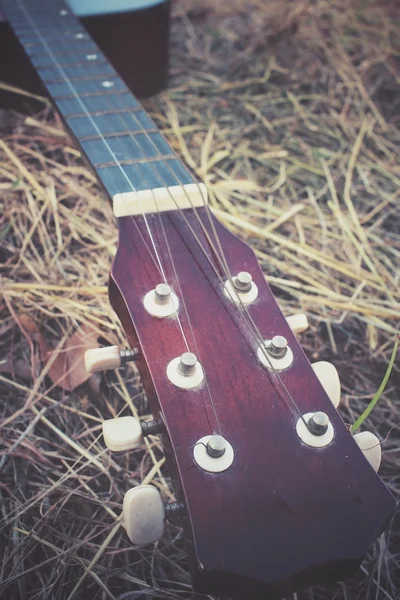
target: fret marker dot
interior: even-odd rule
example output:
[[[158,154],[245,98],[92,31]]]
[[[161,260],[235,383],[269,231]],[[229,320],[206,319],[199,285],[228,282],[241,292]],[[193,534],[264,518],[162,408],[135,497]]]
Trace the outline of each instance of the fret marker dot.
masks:
[[[78,39],[82,39],[84,38],[84,34],[82,33],[77,33],[75,37]]]
[[[60,13],[61,16],[66,16],[68,15],[68,11],[64,9],[65,10],[61,10]]]
[[[87,54],[86,57],[87,60],[96,60],[98,58],[96,54]]]
[[[103,81],[102,84],[102,86],[106,88],[110,88],[110,87],[114,86],[114,82],[110,81]]]

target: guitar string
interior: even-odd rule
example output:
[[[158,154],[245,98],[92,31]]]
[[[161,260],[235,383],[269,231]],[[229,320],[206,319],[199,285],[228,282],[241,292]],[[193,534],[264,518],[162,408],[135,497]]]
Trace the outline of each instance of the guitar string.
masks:
[[[172,174],[177,180],[180,185],[181,185],[181,183],[174,172],[172,170],[166,162],[166,161],[162,159],[163,163],[168,167]],[[140,128],[140,125],[137,119],[134,114],[130,111],[129,112],[129,108],[127,104],[125,104],[126,108],[127,108],[130,115],[131,117],[135,119],[136,123]],[[147,133],[148,132],[145,132],[146,136],[149,140],[153,146],[157,153],[158,149],[155,145],[153,141]],[[119,117],[122,123],[126,126],[126,122],[120,117],[122,116],[118,114]],[[109,151],[112,152],[107,142],[103,139]],[[137,143],[137,142],[138,141],[134,140],[133,135],[129,132],[130,135],[133,140]],[[101,136],[101,134],[96,126],[95,128],[98,132]],[[158,209],[158,205],[156,199],[154,198],[157,206],[157,211]],[[201,246],[201,242],[199,242],[200,246],[204,252],[204,248]],[[157,176],[161,175],[156,171],[155,171]],[[209,242],[212,246],[212,243],[210,239],[209,238]],[[67,79],[64,74],[64,80],[68,80]],[[118,165],[119,166],[121,165],[116,161],[115,161]],[[166,185],[166,189],[167,187],[169,194],[170,192],[167,186]],[[113,152],[112,154],[115,159],[115,156]],[[186,191],[183,186],[182,186],[185,192],[186,194]],[[207,231],[205,230],[206,235],[208,235]],[[59,67],[59,71],[60,69],[60,65],[56,65]],[[162,269],[161,263],[159,260],[160,264],[160,265]],[[147,221],[146,223],[147,227],[148,227]],[[168,249],[170,253],[169,245]],[[133,187],[131,183],[130,181],[131,186]],[[171,255],[171,259],[172,259],[172,255],[170,254]],[[189,201],[191,201],[190,199],[189,197]],[[154,247],[154,243],[153,241],[153,245]],[[214,247],[214,251],[215,253],[215,249]],[[164,275],[164,279],[165,281],[165,277]],[[167,239],[166,242],[168,243]],[[55,62],[54,59],[53,62]],[[163,179],[162,176],[161,179]],[[154,197],[154,192],[153,195]],[[175,272],[176,274],[176,269]],[[179,278],[178,281],[179,283]]]
[[[160,153],[162,162],[164,163],[181,186],[186,194],[194,212],[215,254],[219,260],[223,269],[229,281],[233,284],[233,281],[224,252],[213,221],[209,207],[206,204],[206,212],[217,243],[219,247],[220,257],[212,242],[204,225],[190,199],[185,188],[181,183],[167,162]],[[122,166],[116,158],[114,153],[91,117],[84,104],[81,100],[74,87],[66,76],[62,68],[44,39],[31,20],[29,19],[36,32],[40,38],[48,53],[72,91],[92,123],[93,126],[113,157],[115,162],[123,173],[125,177],[129,182],[135,193],[135,190],[133,185]],[[242,310],[249,320],[252,327],[249,327],[250,331],[254,328],[253,336],[258,337],[261,342],[260,347],[268,362],[272,371],[274,372],[296,411],[301,418],[303,418],[301,412],[281,378],[278,372],[274,367],[268,355],[264,345],[264,340],[259,331],[255,323],[241,299],[238,295]],[[144,214],[143,215],[151,241],[160,265],[165,283],[166,279],[160,258],[158,255],[154,240],[151,233],[147,220]],[[171,252],[166,234],[163,226],[162,226],[172,266],[175,273],[175,276],[180,288],[181,288]],[[209,261],[208,255],[191,226],[185,217],[185,221],[189,226],[203,252]],[[195,341],[186,304],[184,303],[185,312],[186,311],[192,334],[194,343]],[[135,120],[137,125],[140,125],[136,117],[129,109],[128,105],[126,105],[129,115]],[[145,130],[145,134],[158,154],[158,149]],[[161,216],[156,198],[154,197],[155,202],[159,216]],[[152,165],[153,169],[163,182],[163,178]],[[118,112],[118,117],[125,126],[127,125]],[[138,144],[131,132],[127,129],[130,137]],[[177,204],[170,191],[167,185],[165,186],[175,203]],[[214,268],[219,279],[223,283],[218,271]],[[183,210],[177,205],[177,207],[183,216]],[[181,323],[180,324],[183,336],[185,336]],[[213,404],[216,420],[217,416],[215,408]],[[199,185],[197,182],[198,189],[202,195]],[[239,309],[239,315],[244,316]],[[182,290],[181,290],[181,296],[183,299]],[[212,399],[210,393],[210,399]],[[25,13],[27,12],[23,9]]]
[[[162,155],[159,153],[161,160],[175,178],[183,190],[193,210],[214,253],[219,260],[233,290],[234,288],[233,280],[224,251],[213,221],[210,209],[207,204],[204,204],[213,233],[217,243],[221,257],[218,256],[218,252],[213,244],[208,232],[203,223],[184,185],[182,185],[177,176]],[[269,356],[265,347],[265,341],[239,294],[237,294],[241,308],[244,313],[244,316],[238,307],[239,315],[243,317],[248,328],[255,338],[260,342],[259,346],[268,363],[269,367],[277,378],[289,399],[293,407],[302,421],[307,427],[307,424],[299,408],[273,364]],[[209,257],[205,249],[194,230],[192,226],[167,185],[161,175],[152,163],[153,172],[163,181],[165,188],[188,226],[191,232],[213,269],[223,286],[224,282]],[[118,118],[125,127],[128,134],[141,151],[140,146],[130,130],[129,126],[119,113]],[[160,217],[160,223],[163,230],[170,258],[177,278],[175,266],[162,220]],[[135,121],[136,125],[140,127],[140,123],[134,113],[128,110],[128,114]],[[156,152],[158,152],[158,148],[148,134],[145,131],[145,135],[152,145]],[[229,288],[227,291],[234,305],[237,305]],[[153,192],[153,195],[159,217],[160,213],[157,201]],[[196,183],[199,192],[202,198],[203,196],[201,189],[198,183]],[[249,322],[244,318],[248,317]]]
[[[187,307],[182,288],[180,280],[177,273],[175,262],[173,258],[170,246],[156,198],[154,193],[153,193],[159,220],[163,233],[167,247],[170,260],[174,273],[176,281],[178,285],[180,293],[180,298],[183,304],[192,337],[193,342],[195,349],[195,355],[199,358],[200,364],[202,364],[201,355],[194,333],[192,324]],[[217,427],[214,431],[209,422],[209,424],[211,433],[217,432],[222,435],[222,431],[221,424],[219,420],[215,404],[212,399],[211,390],[208,381],[207,371],[203,370],[204,380],[211,403]],[[207,413],[206,411],[205,413],[208,423],[209,421]]]
[[[83,110],[90,120],[94,129],[95,129],[118,167],[134,193],[136,190],[116,156],[107,141],[103,136],[101,132],[92,118],[85,105],[72,83],[65,73],[59,62],[34,22],[31,18],[27,10],[21,0],[17,0],[17,3],[37,35],[53,63],[60,72],[62,77]],[[146,227],[157,261],[154,261],[154,257],[149,250],[150,257],[151,255],[154,262],[158,262],[158,269],[165,283],[167,283],[167,280],[157,248],[150,228],[146,216],[143,215]],[[183,329],[182,330],[182,334],[188,349],[187,341]],[[138,232],[142,235],[140,231]]]
[[[233,304],[238,309],[239,315],[243,317],[246,324],[250,332],[260,343],[259,347],[267,361],[270,369],[274,374],[288,397],[295,411],[306,426],[309,427],[298,406],[284,382],[280,376],[278,371],[274,366],[265,347],[265,341],[239,294],[236,295],[244,315],[242,313],[236,303],[230,290],[227,290]],[[212,230],[218,246],[221,257],[219,256],[217,251],[203,222],[198,214],[197,207],[194,206],[190,197],[185,187],[179,180],[166,160],[159,154],[162,161],[183,189],[186,196],[214,253],[219,260],[232,289],[234,289],[233,279],[228,264],[221,242],[215,227],[210,209],[206,203],[204,204]],[[189,221],[170,190],[161,176],[152,164],[154,173],[161,178],[169,195],[174,202],[177,208],[184,219],[191,232],[210,264],[222,285],[225,283],[210,259],[205,249]],[[128,133],[134,142],[140,146],[130,131],[128,126],[124,119],[118,114],[119,119],[125,126]],[[140,126],[137,118],[133,112],[128,110],[128,114],[135,120],[136,124]],[[157,152],[159,150],[146,132],[146,136]],[[167,245],[171,260],[173,260],[169,247],[167,236],[164,232]],[[202,190],[196,181],[197,188],[203,198]],[[160,213],[157,201],[155,201],[159,217]],[[164,226],[160,218],[161,227],[164,231]],[[245,317],[249,318],[247,323]],[[189,171],[185,168],[189,175]]]
[[[26,8],[20,0],[17,0],[17,3],[41,42],[53,63],[57,68],[65,82],[78,102],[84,112],[88,117],[93,127],[104,144],[134,193],[137,192],[132,182],[110,146],[95,122],[91,116],[84,103],[77,92],[75,87],[65,73],[59,62],[34,22],[31,18]],[[162,264],[161,260],[158,254],[154,239],[149,226],[145,213],[142,215],[159,264],[159,269],[162,274],[165,284],[167,280]],[[217,426],[217,430],[221,433],[221,428],[216,409],[206,377],[204,372],[204,377],[207,389]],[[186,307],[186,303],[183,301],[184,306],[192,335],[193,341],[201,363],[201,359],[195,337],[189,314]],[[176,316],[187,351],[191,351],[177,311]],[[181,292],[181,299],[183,300],[183,296],[182,291],[174,263],[172,264]],[[137,229],[140,230],[135,220],[131,217]],[[172,257],[167,238],[166,239],[170,256]],[[153,196],[156,204],[158,203],[152,189]],[[209,422],[210,430],[212,429]]]
[[[271,368],[277,376],[291,401],[292,404],[302,419],[302,415],[293,399],[292,399],[290,394],[271,362],[264,346],[264,341],[262,337],[258,331],[256,326],[242,302],[239,295],[238,296],[243,309],[250,319],[253,326],[261,342],[260,347],[268,362]],[[207,213],[210,220],[211,226],[214,232],[214,236],[218,243],[222,259],[218,257],[218,254],[215,249],[210,239],[206,230],[204,230],[208,239],[210,244],[213,248],[215,253],[219,259],[227,275],[229,280],[233,283],[231,274],[228,267],[226,259],[224,255],[223,250],[221,245],[213,222],[208,207]],[[179,284],[180,290],[181,288],[177,275],[176,270],[174,263],[172,255],[170,250],[168,240],[161,219],[160,220],[164,233],[165,239],[169,253],[170,259],[175,273],[176,279]],[[180,181],[178,180],[176,175],[169,166],[163,158],[162,160],[164,163],[171,172],[180,185]],[[191,326],[190,318],[186,308],[186,303],[185,308],[192,333],[194,342],[197,347],[193,333],[193,329]],[[146,136],[155,149],[158,154],[158,149],[153,142],[146,132],[145,131]],[[126,104],[129,113],[135,120],[140,126],[136,117],[132,113]],[[196,215],[199,220],[202,227],[204,229],[204,224],[200,220],[197,213],[197,210],[195,210]],[[121,115],[118,115],[122,123],[126,126],[126,122],[121,118]],[[133,140],[137,143],[137,140],[134,140],[132,133],[128,130],[129,134]],[[158,213],[159,213],[158,205],[156,199],[154,198]],[[199,245],[201,249],[205,252],[200,241]],[[154,170],[156,171],[156,175],[159,176],[160,174],[154,169],[154,165],[152,165]],[[166,185],[169,193],[171,192]],[[189,201],[191,204],[191,200],[189,197]],[[217,415],[215,411],[215,415],[217,419]],[[184,189],[185,193],[186,194],[185,187]],[[183,335],[184,335],[183,329],[182,331]],[[181,297],[183,298],[182,292]],[[218,277],[220,275],[217,273]]]
[[[156,156],[160,156],[162,161],[183,189],[205,234],[212,249],[219,260],[226,275],[233,287],[233,280],[217,233],[211,215],[210,208],[206,206],[207,213],[214,236],[218,244],[222,258],[219,257],[216,249],[203,223],[199,217],[197,210],[192,204],[191,199],[188,195],[186,190],[172,169],[159,152],[157,147],[146,131],[143,131],[156,152]],[[264,345],[264,340],[239,295],[238,296],[244,316],[239,310],[240,315],[246,322],[245,315],[251,323],[246,323],[253,337],[258,337],[261,351],[265,357],[270,368],[273,371],[289,399],[293,407],[302,420],[305,422],[301,412],[286,386],[272,363]],[[179,287],[181,288],[165,231],[161,219],[160,219],[171,262]],[[155,166],[151,164],[156,176],[161,178],[165,186],[180,212],[184,216],[182,210],[177,204],[175,199],[166,185],[161,174],[157,172]],[[201,249],[209,261],[209,258],[202,244],[194,232],[191,226],[185,217],[186,224],[188,224],[192,233],[195,237]],[[140,128],[140,124],[137,118],[126,103],[125,104],[128,113]],[[185,308],[192,333],[194,342],[198,353],[198,349],[194,337],[189,315],[185,303]],[[134,142],[139,146],[141,152],[140,146],[127,126],[128,133]],[[126,126],[128,125],[118,112],[118,119]],[[158,213],[160,215],[158,204],[153,191],[153,195]],[[218,271],[214,268],[219,279],[223,283]],[[198,183],[196,183],[201,195],[202,195]],[[183,297],[181,289],[181,297]],[[215,411],[216,419],[217,415]]]
[[[213,221],[210,210],[207,204],[204,205],[206,209],[209,221],[215,237],[222,258],[218,257],[218,252],[213,244],[208,232],[199,216],[196,208],[193,204],[189,195],[185,187],[181,183],[167,161],[163,158],[156,145],[144,129],[144,133],[163,163],[174,177],[183,190],[205,234],[214,253],[219,260],[233,290],[234,288],[233,280],[224,251]],[[271,360],[265,347],[265,341],[239,294],[237,294],[244,316],[238,307],[239,316],[242,316],[250,332],[260,342],[259,347],[267,361],[270,369],[275,375],[300,419],[308,426],[298,406]],[[180,213],[183,217],[191,232],[218,277],[222,286],[224,282],[209,257],[205,249],[169,188],[161,175],[157,170],[153,163],[150,163],[155,175],[161,179],[169,195],[173,200]],[[160,223],[164,236],[170,259],[181,293],[181,297],[184,303],[196,350],[199,356],[198,347],[194,336],[192,327],[183,297],[183,295],[167,236],[161,216],[157,200],[152,189],[152,191]],[[140,143],[138,143],[125,120],[120,113],[117,113],[118,118],[125,127],[128,134],[132,140],[138,147],[141,153]],[[125,105],[128,110],[128,114],[135,122],[136,126],[141,126],[135,114]],[[237,305],[230,290],[228,288],[228,293],[235,307]],[[199,193],[203,199],[202,191],[198,183],[196,182]],[[246,321],[245,316],[248,317],[249,323]]]

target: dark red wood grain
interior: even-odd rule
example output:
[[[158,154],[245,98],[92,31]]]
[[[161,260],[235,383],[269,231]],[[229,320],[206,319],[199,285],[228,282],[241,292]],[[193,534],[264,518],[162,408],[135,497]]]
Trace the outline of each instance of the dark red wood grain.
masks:
[[[143,217],[119,219],[120,243],[111,273],[110,298],[132,345],[139,344],[143,355],[139,366],[152,411],[163,418],[167,433],[164,438],[169,466],[177,484],[176,495],[186,506],[185,532],[191,549],[194,583],[197,590],[240,598],[279,598],[308,584],[343,579],[352,574],[394,510],[394,499],[365,459],[336,410],[325,393],[275,301],[252,250],[215,221],[231,272],[250,271],[259,289],[259,299],[248,309],[264,339],[280,333],[288,339],[295,356],[294,364],[280,375],[302,413],[319,410],[327,411],[334,426],[334,443],[323,449],[310,448],[301,442],[294,429],[298,418],[274,375],[262,366],[256,358],[257,340],[250,334],[235,306],[224,296],[221,284],[206,256],[216,263],[194,213],[190,210],[184,212],[205,248],[203,253],[179,211],[147,216],[147,226]],[[144,311],[143,296],[162,280],[151,254],[148,227],[152,233],[168,279],[181,300],[180,319],[191,350],[198,355],[205,371],[212,400],[205,385],[196,390],[181,390],[171,384],[166,375],[167,363],[186,350],[176,318],[156,319]],[[213,474],[203,471],[193,461],[193,447],[199,438],[219,430],[233,446],[236,455],[233,465],[223,473]],[[164,230],[182,290],[181,296],[169,256]],[[211,231],[205,208],[197,211],[206,226]]]

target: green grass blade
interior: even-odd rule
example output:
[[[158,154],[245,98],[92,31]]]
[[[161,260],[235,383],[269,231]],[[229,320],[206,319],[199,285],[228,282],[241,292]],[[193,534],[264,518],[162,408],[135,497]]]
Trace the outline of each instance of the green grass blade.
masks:
[[[351,427],[351,432],[354,434],[361,426],[365,420],[369,415],[377,403],[379,399],[384,391],[391,373],[396,357],[400,336],[397,332],[394,346],[390,360],[382,382],[373,398],[367,407],[356,421]]]

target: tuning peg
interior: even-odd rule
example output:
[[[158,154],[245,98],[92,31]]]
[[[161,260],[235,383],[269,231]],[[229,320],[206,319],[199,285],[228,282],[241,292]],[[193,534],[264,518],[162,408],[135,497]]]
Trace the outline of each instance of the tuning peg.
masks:
[[[136,360],[138,353],[137,349],[120,350],[117,345],[107,347],[92,349],[85,352],[85,358],[84,356],[86,370],[90,373],[100,372],[99,371],[116,369],[127,362]]]
[[[113,419],[109,419],[103,422],[103,436],[106,446],[112,451],[121,451],[133,449],[141,443],[143,438],[142,428],[140,422],[133,417],[129,416],[122,417]]]
[[[125,495],[123,503],[123,518],[124,524],[128,537],[134,545],[144,545],[152,543],[158,540],[163,535],[165,519],[175,515],[182,515],[185,509],[181,503],[175,502],[168,504],[163,504],[161,496],[158,490],[153,485],[140,485],[129,490]]]
[[[300,313],[286,317],[286,320],[293,333],[297,334],[305,331],[308,327],[308,320],[306,314]]]
[[[159,433],[162,427],[162,422],[157,420],[153,420],[141,423],[135,418],[131,416],[125,416],[104,421],[102,426],[104,439],[105,443],[110,450],[116,452],[129,450],[133,449],[142,443],[143,437],[152,434]]]
[[[339,406],[341,394],[341,388],[339,376],[337,370],[334,365],[326,361],[320,361],[312,364],[312,367],[315,373],[330,399],[336,409]]]
[[[154,486],[148,485],[142,485],[130,489],[125,495],[123,503],[123,519],[126,531],[129,538],[134,545],[143,545],[152,543],[158,540],[164,534],[165,509],[159,492]]]
[[[357,444],[362,451],[365,457],[376,472],[378,471],[380,466],[382,454],[380,441],[376,435],[371,432],[365,431],[366,432],[361,432],[354,435],[354,439]]]

